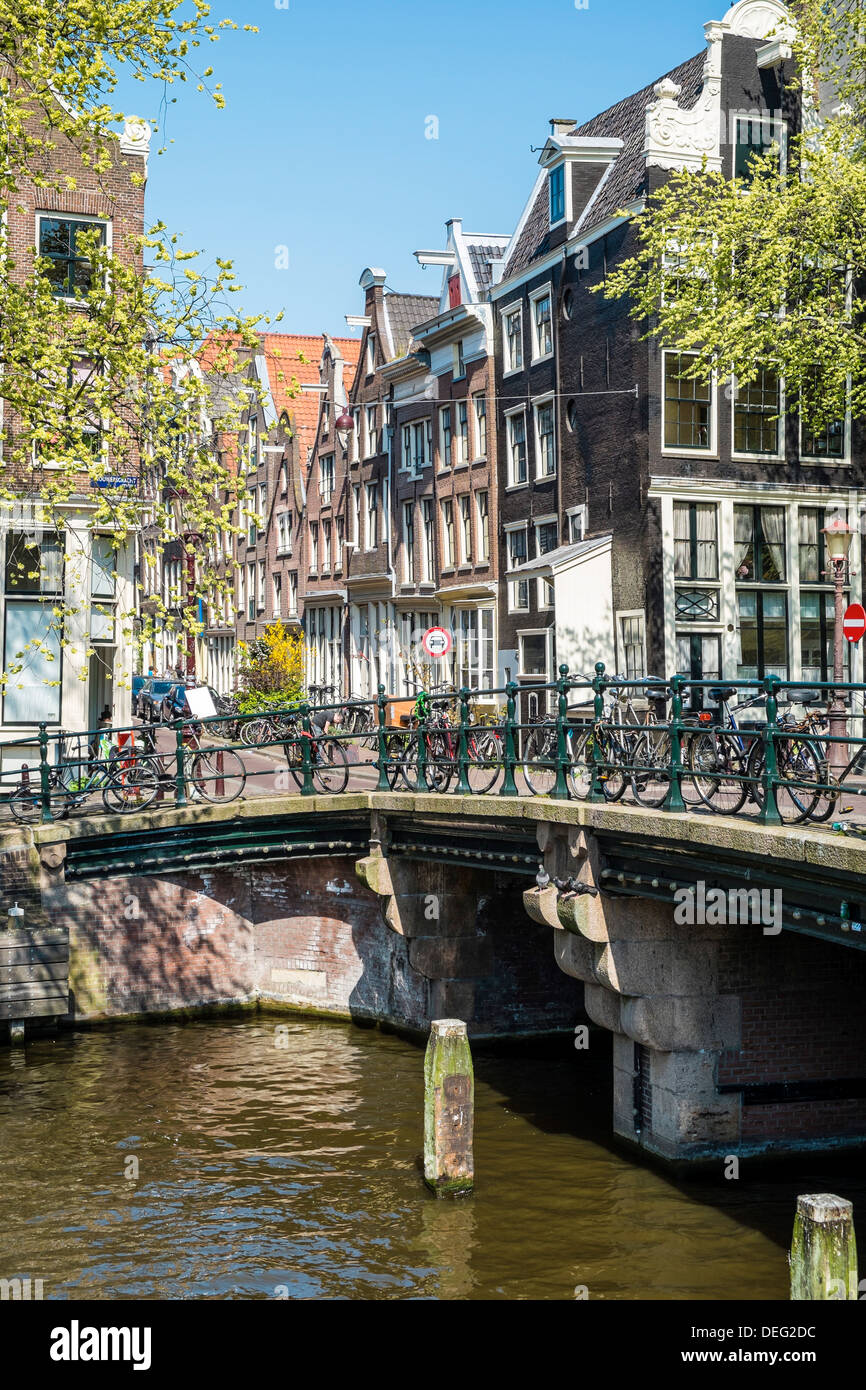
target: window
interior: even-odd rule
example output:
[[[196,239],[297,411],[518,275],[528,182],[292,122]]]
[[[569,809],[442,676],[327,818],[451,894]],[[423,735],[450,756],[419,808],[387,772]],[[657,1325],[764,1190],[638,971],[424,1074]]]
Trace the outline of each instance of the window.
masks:
[[[711,393],[709,383],[694,380],[682,375],[692,354],[664,352],[664,446],[669,449],[709,450],[713,447],[711,409]]]
[[[512,310],[505,312],[503,321],[504,333],[504,355],[506,371],[517,371],[522,369],[522,312],[519,307]]]
[[[788,678],[787,605],[787,594],[783,592],[738,589],[737,598],[741,655],[737,670],[738,677],[742,679],[763,678],[768,675],[776,675],[783,679]]]
[[[265,482],[259,486],[258,526],[259,534],[263,535],[267,529],[268,501],[267,483]]]
[[[494,610],[490,607],[478,609],[462,609],[455,614],[453,624],[455,639],[455,683],[458,688],[465,687],[473,690],[494,689]]]
[[[422,563],[423,567],[422,580],[429,582],[433,579],[434,571],[434,516],[432,499],[426,498],[422,500],[423,538],[423,548]]]
[[[800,636],[801,680],[826,682],[833,680],[834,662],[835,602],[833,592],[800,590]],[[846,681],[850,679],[849,668],[850,642],[844,641],[843,646],[843,676]]]
[[[450,498],[441,502],[443,549],[443,568],[453,568],[455,561],[455,543],[453,502]]]
[[[309,567],[310,573],[314,574],[318,572],[318,523],[309,523]]]
[[[624,612],[617,614],[619,651],[619,674],[628,680],[641,678],[646,675],[645,636],[645,616],[643,612]]]
[[[458,307],[461,303],[461,286],[459,273],[448,276],[448,296],[449,308]]]
[[[379,443],[377,423],[377,407],[374,405],[365,407],[366,457],[375,456],[379,451]]]
[[[323,398],[322,403],[322,435],[328,435],[330,428],[331,405],[329,400]]]
[[[259,561],[258,566],[258,610],[264,610],[266,603],[266,565],[265,561]]]
[[[298,594],[298,575],[296,570],[289,573],[289,607],[288,612],[289,616],[297,616]]]
[[[332,527],[330,519],[322,522],[322,571],[330,573],[331,568],[331,543]]]
[[[508,447],[509,485],[514,486],[523,484],[527,482],[527,465],[525,419],[525,412],[521,410],[507,416]]]
[[[366,369],[367,375],[374,373],[376,364],[376,335],[372,332],[368,332],[366,347]]]
[[[454,356],[453,379],[462,379],[465,375],[464,344],[462,340],[459,340],[454,347]]]
[[[487,428],[486,397],[482,391],[473,396],[475,415],[475,426],[476,458],[487,458]]]
[[[824,583],[827,569],[825,561],[823,527],[825,523],[823,509],[800,507],[798,514],[799,544],[798,549],[800,583]]]
[[[292,513],[287,511],[277,515],[277,550],[278,554],[292,555]]]
[[[674,502],[674,573],[676,579],[718,579],[717,539],[717,506],[711,503]]]
[[[457,464],[463,464],[468,463],[470,458],[469,441],[468,401],[462,400],[457,403]]]
[[[281,617],[282,609],[282,577],[280,573],[274,573],[272,577],[273,595],[273,605],[272,612],[273,618],[278,619]]]
[[[360,484],[354,484],[352,490],[352,543],[354,547],[360,548],[361,542],[361,488]]]
[[[537,360],[552,354],[551,300],[550,289],[546,290],[532,298],[532,316],[533,360]]]
[[[96,233],[98,247],[105,247],[107,224],[101,222],[39,216],[39,256],[47,262],[46,275],[55,296],[83,300],[92,290],[92,264],[81,241],[86,235]]]
[[[336,517],[336,541],[335,570],[341,570],[343,561],[343,551],[345,540],[345,522],[343,516]]]
[[[507,531],[508,559],[509,569],[514,570],[527,559],[527,528],[525,524]],[[529,579],[516,579],[509,582],[509,611],[527,610],[529,606]]]
[[[423,420],[412,425],[412,465],[415,472],[420,473],[425,467],[427,460],[426,450],[428,422]]]
[[[585,505],[571,508],[566,512],[567,526],[567,537],[568,543],[577,543],[585,538],[587,526],[587,510]]]
[[[487,490],[479,490],[476,494],[477,517],[478,521],[479,552],[478,557],[479,562],[489,561],[489,495]]]
[[[734,566],[737,583],[783,583],[786,577],[785,556],[785,511],[783,507],[748,506],[734,506],[735,544]]]
[[[371,550],[376,548],[378,544],[378,483],[367,483],[366,488],[367,514],[366,519],[366,549]]]
[[[472,554],[471,521],[471,500],[468,494],[464,494],[459,497],[460,519],[461,554],[461,563],[466,564],[471,562]]]
[[[320,458],[319,473],[319,489],[323,504],[329,504],[333,493],[334,486],[335,456],[331,454]]]
[[[552,400],[535,406],[537,477],[548,477],[555,474],[556,468],[554,433],[554,409]]]
[[[414,504],[406,501],[403,508],[404,571],[406,584],[414,584]]]
[[[254,623],[256,616],[256,566],[254,561],[247,564],[247,620]]]
[[[751,182],[754,175],[753,160],[764,155],[775,142],[779,145],[781,154],[785,143],[785,125],[768,114],[761,116],[736,118],[734,162],[734,175],[747,183]]]
[[[411,470],[412,458],[412,434],[410,425],[404,425],[402,431],[402,467],[405,472]]]
[[[96,534],[92,536],[90,593],[91,597],[90,622],[90,636],[92,642],[114,643],[115,637],[115,611],[117,555],[113,538],[106,535]]]
[[[288,488],[288,466],[286,460],[282,460],[279,469],[279,489],[280,495],[286,495]]]
[[[258,421],[257,416],[251,416],[248,423],[247,442],[247,471],[253,471],[257,469],[260,463]]]
[[[442,468],[450,468],[452,464],[452,406],[446,406],[440,409],[440,459]]]
[[[810,428],[801,415],[801,456],[813,459],[843,459],[846,454],[846,419],[829,422],[822,427]]]
[[[753,382],[743,387],[735,385],[734,404],[734,451],[739,453],[777,455],[779,451],[779,435],[781,404],[779,376],[771,367],[762,367]]]
[[[245,608],[245,570],[243,566],[239,566],[238,571],[238,589],[237,606],[239,612],[243,612]]]
[[[536,532],[536,547],[537,555],[541,556],[557,548],[558,544],[558,524],[555,520],[547,522],[537,523],[535,528]]]
[[[550,227],[552,227],[564,219],[566,214],[565,203],[565,166],[561,164],[550,171],[548,178],[549,194]]]
[[[257,507],[257,490],[254,486],[247,493],[247,503],[246,507],[247,519],[247,545],[251,547],[255,546],[257,542],[258,530]]]
[[[519,651],[519,676],[534,677],[546,681],[548,677],[548,630],[540,632],[518,633]]]

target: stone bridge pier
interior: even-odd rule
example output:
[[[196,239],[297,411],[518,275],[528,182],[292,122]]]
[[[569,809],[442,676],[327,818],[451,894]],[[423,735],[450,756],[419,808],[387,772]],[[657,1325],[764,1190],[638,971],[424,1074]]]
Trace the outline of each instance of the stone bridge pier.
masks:
[[[551,885],[524,891],[524,904],[533,920],[553,928],[555,958],[562,971],[583,983],[588,1018],[613,1034],[613,1126],[616,1134],[665,1159],[695,1159],[763,1151],[832,1147],[866,1140],[866,1082],[862,1081],[864,1032],[862,1003],[866,961],[861,953],[843,963],[830,943],[766,928],[762,923],[685,925],[676,922],[673,903],[644,897],[573,891],[574,887],[604,889],[604,858],[598,838],[581,825],[540,824],[537,833]],[[657,887],[669,891],[675,885],[654,880]],[[563,892],[552,879],[571,882]]]

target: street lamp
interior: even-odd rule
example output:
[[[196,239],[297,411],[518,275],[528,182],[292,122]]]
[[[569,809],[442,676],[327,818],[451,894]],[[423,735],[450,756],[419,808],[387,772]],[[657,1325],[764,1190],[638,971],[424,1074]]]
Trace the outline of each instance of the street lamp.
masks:
[[[349,436],[354,430],[354,419],[345,406],[342,412],[335,420],[335,430],[344,455],[348,453],[348,444]]]
[[[843,649],[844,587],[848,553],[852,537],[852,533],[846,522],[838,515],[830,519],[822,531],[825,541],[825,550],[833,569],[835,607],[834,620],[834,685],[833,698],[829,711],[829,731],[831,739],[844,740],[847,734],[847,718],[840,690],[843,679]],[[848,752],[846,742],[831,742],[829,752],[829,766],[839,779],[848,763]]]

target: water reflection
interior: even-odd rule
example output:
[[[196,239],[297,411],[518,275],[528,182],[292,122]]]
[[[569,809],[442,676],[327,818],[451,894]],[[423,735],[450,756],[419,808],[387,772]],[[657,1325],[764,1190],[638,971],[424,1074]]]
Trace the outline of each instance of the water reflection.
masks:
[[[434,1199],[422,1184],[418,1163],[422,1139],[423,1051],[393,1036],[340,1024],[248,1018],[239,1021],[128,1027],[30,1042],[21,1051],[0,1051],[0,1276],[43,1278],[46,1298],[574,1298],[575,1286],[587,1285],[590,1298],[785,1298],[786,1254],[796,1191],[836,1189],[865,1205],[856,1160],[760,1174],[743,1164],[741,1181],[681,1184],[617,1151],[609,1139],[608,1057],[563,1050],[555,1056],[476,1056],[476,1194],[458,1202]]]

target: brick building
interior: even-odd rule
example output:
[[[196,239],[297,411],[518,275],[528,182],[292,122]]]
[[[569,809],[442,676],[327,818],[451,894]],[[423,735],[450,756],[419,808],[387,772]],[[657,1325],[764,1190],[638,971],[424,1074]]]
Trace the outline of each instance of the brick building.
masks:
[[[109,457],[97,423],[86,446],[88,456],[68,498],[48,516],[41,502],[53,463],[45,449],[32,448],[32,469],[12,485],[22,500],[6,505],[0,525],[4,581],[0,595],[0,629],[3,635],[2,669],[10,676],[3,690],[0,727],[7,737],[21,731],[21,747],[7,743],[3,751],[3,772],[34,761],[34,747],[26,741],[40,720],[50,727],[92,728],[107,704],[117,724],[128,722],[133,654],[125,617],[134,609],[134,543],[118,544],[109,526],[94,523],[95,475],[101,471],[101,487],[135,487],[140,463],[133,439],[122,463],[122,478],[112,477],[119,462]],[[32,275],[35,255],[49,261],[52,292],[75,311],[91,286],[92,267],[78,240],[95,229],[100,243],[117,262],[141,270],[139,243],[144,224],[144,193],[150,132],[148,125],[130,119],[109,149],[107,165],[97,172],[60,131],[52,131],[51,166],[42,185],[21,172],[5,218],[4,246],[13,280],[24,284]],[[7,406],[2,415],[4,456],[8,468],[12,446],[31,432],[31,422],[23,421]],[[84,389],[96,365],[83,360],[69,368]],[[54,613],[65,608],[62,633]],[[37,137],[45,131],[33,115]]]
[[[828,509],[845,511],[857,532],[864,453],[863,423],[845,419],[815,438],[808,435],[769,365],[757,383],[741,392],[719,379],[705,385],[682,378],[678,356],[656,341],[642,342],[625,306],[589,291],[636,248],[631,217],[675,167],[745,174],[751,150],[778,137],[782,152],[800,117],[789,45],[770,33],[787,19],[778,0],[739,0],[721,21],[706,25],[706,49],[584,124],[554,119],[539,161],[542,167],[505,257],[503,277],[495,287],[503,587],[500,615],[502,673],[551,678],[560,662],[586,672],[599,657],[623,675],[684,673],[695,678],[744,678],[775,673],[786,679],[826,679],[832,644],[832,586],[828,584],[820,531]],[[851,573],[860,575],[860,535],[854,534]]]

